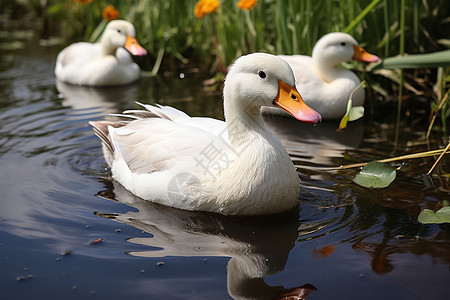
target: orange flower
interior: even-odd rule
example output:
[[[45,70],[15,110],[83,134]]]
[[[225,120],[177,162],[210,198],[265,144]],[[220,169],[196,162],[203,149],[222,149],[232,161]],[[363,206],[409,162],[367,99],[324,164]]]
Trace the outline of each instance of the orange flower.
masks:
[[[103,19],[110,21],[118,19],[120,14],[119,13],[114,7],[113,5],[109,5],[103,9],[102,14]]]
[[[73,0],[71,1],[83,4],[90,3],[94,1],[95,0]]]
[[[257,0],[240,0],[238,3],[238,7],[243,10],[247,10],[249,11],[254,7],[257,5]]]
[[[196,5],[194,9],[194,13],[196,17],[201,18],[203,18],[206,14],[215,13],[217,10],[219,6],[219,1],[217,0],[199,0]]]

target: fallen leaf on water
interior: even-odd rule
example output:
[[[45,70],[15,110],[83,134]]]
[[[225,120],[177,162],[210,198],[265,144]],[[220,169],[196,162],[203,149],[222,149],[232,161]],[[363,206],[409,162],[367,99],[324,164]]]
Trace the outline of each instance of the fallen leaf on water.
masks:
[[[446,206],[444,207],[443,207],[439,210],[435,212],[429,209],[425,209],[420,213],[418,217],[418,221],[423,224],[435,224],[450,223],[450,206]]]
[[[334,246],[330,245],[327,245],[318,250],[316,249],[313,250],[313,257],[326,257],[333,253],[335,249]]]
[[[396,177],[396,171],[386,164],[378,162],[370,162],[362,168],[359,174],[352,180],[359,185],[370,188],[384,188],[390,185],[390,184]]]
[[[103,242],[104,240],[104,238],[100,238],[93,240],[88,243],[91,245],[97,245]]]

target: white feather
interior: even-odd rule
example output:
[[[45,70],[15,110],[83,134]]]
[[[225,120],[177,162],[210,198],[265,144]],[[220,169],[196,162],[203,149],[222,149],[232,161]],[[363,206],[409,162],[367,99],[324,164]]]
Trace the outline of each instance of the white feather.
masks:
[[[313,50],[312,56],[296,55],[280,55],[281,58],[288,62],[294,72],[296,80],[296,85],[306,103],[312,108],[321,114],[324,119],[333,119],[342,118],[346,112],[347,103],[351,93],[361,82],[354,72],[340,68],[338,65],[343,62],[351,60],[354,54],[353,45],[359,45],[353,37],[345,33],[335,32],[323,36],[316,44]],[[353,106],[360,106],[364,104],[365,95],[363,89],[359,89],[353,96]]]
[[[129,52],[123,48],[127,35],[135,37],[135,30],[132,24],[123,20],[110,21],[106,28],[99,43],[93,43],[81,42],[72,44],[61,51],[58,55],[55,70],[55,74],[58,80],[75,85],[96,86],[106,86],[127,84],[138,80],[140,76],[140,69],[138,65],[134,63]]]
[[[110,126],[104,135],[108,135],[115,152],[110,164],[113,177],[132,193],[146,200],[183,209],[207,211],[229,214],[249,215],[277,213],[297,206],[299,191],[299,178],[294,166],[286,150],[271,132],[266,128],[260,113],[261,105],[274,106],[273,102],[279,92],[278,80],[291,86],[295,84],[293,73],[288,64],[281,59],[272,55],[258,53],[240,57],[231,68],[225,81],[224,94],[225,122],[208,118],[193,118],[174,108],[163,106],[154,106],[141,104],[147,111],[134,112],[138,119],[129,121],[125,126],[117,128]],[[258,75],[262,69],[267,76],[262,77]],[[102,129],[92,122],[98,133]]]

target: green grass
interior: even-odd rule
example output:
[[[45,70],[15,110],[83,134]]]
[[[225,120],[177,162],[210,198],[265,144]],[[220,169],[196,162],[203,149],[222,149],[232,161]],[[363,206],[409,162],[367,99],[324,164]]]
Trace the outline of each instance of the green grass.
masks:
[[[121,18],[129,20],[135,25],[139,39],[155,58],[162,48],[167,58],[184,62],[193,61],[207,65],[217,63],[228,65],[237,57],[243,54],[256,51],[289,54],[299,53],[310,54],[315,43],[322,35],[332,31],[346,31],[353,35],[357,41],[369,51],[383,57],[394,56],[400,53],[399,37],[402,33],[405,38],[404,52],[415,54],[445,50],[450,42],[448,31],[450,24],[450,3],[445,0],[407,1],[404,28],[401,28],[399,22],[402,11],[400,1],[376,0],[286,0],[282,1],[268,0],[259,0],[257,6],[249,12],[240,10],[237,6],[237,0],[222,0],[217,12],[206,16],[202,19],[196,18],[193,12],[197,0],[128,0],[95,0],[91,3],[81,4],[66,0],[56,0],[48,7],[39,7],[40,0],[30,0],[29,5],[45,14],[49,22],[62,30],[52,33],[69,39],[90,37],[102,20],[101,10],[109,4],[114,5],[120,13]]]

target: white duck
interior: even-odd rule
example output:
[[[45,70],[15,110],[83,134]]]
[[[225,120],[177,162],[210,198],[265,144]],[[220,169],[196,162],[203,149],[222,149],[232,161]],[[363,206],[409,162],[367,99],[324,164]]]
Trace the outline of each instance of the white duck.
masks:
[[[55,74],[58,80],[76,85],[95,86],[106,86],[127,84],[138,80],[140,76],[140,68],[132,59],[130,54],[125,49],[137,56],[148,54],[146,50],[140,46],[135,37],[135,28],[131,23],[123,20],[114,20],[107,25],[102,35],[99,43],[93,43],[81,42],[72,44],[61,51],[58,55],[55,70]]]
[[[128,122],[90,122],[95,132],[102,140],[105,157],[111,168],[113,178],[134,194],[146,200],[182,209],[215,212],[224,214],[245,215],[272,214],[290,209],[297,205],[299,193],[299,178],[291,159],[283,146],[266,127],[260,113],[261,106],[281,107],[298,119],[310,123],[317,123],[321,121],[320,115],[306,105],[295,88],[295,80],[291,69],[286,62],[276,56],[260,53],[255,53],[238,58],[230,69],[224,84],[224,110],[226,122],[207,118],[193,118],[171,107],[157,107],[145,105],[146,111],[127,111],[123,114],[134,119]]]
[[[301,91],[306,103],[321,114],[324,119],[333,119],[342,118],[346,112],[347,104],[350,94],[360,83],[360,79],[353,72],[338,67],[339,64],[346,61],[355,60],[367,62],[374,62],[380,59],[377,56],[370,54],[360,47],[353,37],[348,34],[339,32],[335,32],[324,35],[315,45],[312,52],[312,56],[296,55],[281,55],[279,56],[289,63],[294,72],[296,79],[296,86]],[[360,106],[364,104],[365,95],[363,88],[353,95],[353,106]]]

